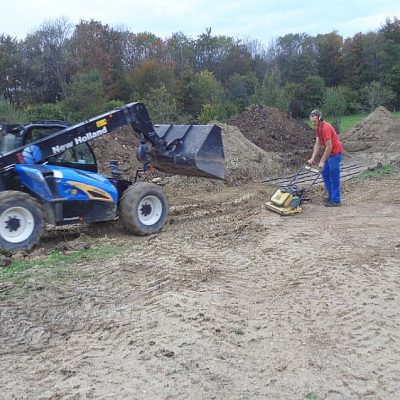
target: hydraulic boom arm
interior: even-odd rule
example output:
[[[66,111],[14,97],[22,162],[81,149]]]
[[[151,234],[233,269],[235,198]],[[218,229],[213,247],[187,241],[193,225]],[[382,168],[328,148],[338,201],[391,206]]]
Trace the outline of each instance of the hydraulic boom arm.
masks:
[[[142,103],[130,103],[119,109],[113,110],[109,112],[72,126],[68,127],[29,144],[29,146],[22,146],[15,149],[0,158],[0,168],[6,168],[11,165],[18,163],[25,162],[24,157],[24,152],[34,152],[33,156],[35,163],[43,161],[54,155],[61,153],[68,149],[87,141],[107,134],[125,125],[131,124],[134,129],[142,135],[144,139],[157,146],[161,144],[161,140],[156,134],[146,108]]]
[[[108,134],[123,126],[130,124],[141,142],[137,152],[137,157],[143,162],[167,173],[224,179],[225,174],[223,146],[220,127],[213,125],[153,125],[146,108],[143,103],[135,102],[58,131],[28,144],[14,149],[0,157],[0,172],[7,170],[18,163],[42,163],[51,157],[80,144]]]

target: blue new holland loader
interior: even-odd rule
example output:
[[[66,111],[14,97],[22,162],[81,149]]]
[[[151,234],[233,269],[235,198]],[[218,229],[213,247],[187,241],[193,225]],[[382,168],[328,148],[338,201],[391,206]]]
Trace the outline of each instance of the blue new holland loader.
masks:
[[[25,124],[0,124],[0,250],[7,252],[29,250],[40,241],[45,224],[61,225],[114,220],[119,217],[127,231],[139,235],[148,235],[160,231],[167,221],[169,210],[168,199],[159,185],[139,180],[145,171],[151,167],[167,173],[221,179],[225,178],[224,153],[220,127],[216,125],[153,125],[146,108],[143,103],[136,102],[119,108],[74,125],[61,121],[44,121]],[[137,171],[134,181],[124,180],[116,162],[112,163],[110,177],[99,174],[95,156],[88,142],[111,133],[124,125],[131,125],[133,134],[137,136],[140,143],[136,150],[136,157],[144,166]]]

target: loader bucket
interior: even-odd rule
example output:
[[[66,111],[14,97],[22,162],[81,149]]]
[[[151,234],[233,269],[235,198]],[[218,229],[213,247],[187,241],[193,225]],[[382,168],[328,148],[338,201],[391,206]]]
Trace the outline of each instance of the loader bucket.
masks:
[[[161,151],[158,148],[150,152],[152,158],[151,165],[157,169],[167,173],[210,178],[225,179],[224,153],[221,132],[221,128],[216,125],[155,125],[155,131],[159,137],[166,142],[166,149]]]

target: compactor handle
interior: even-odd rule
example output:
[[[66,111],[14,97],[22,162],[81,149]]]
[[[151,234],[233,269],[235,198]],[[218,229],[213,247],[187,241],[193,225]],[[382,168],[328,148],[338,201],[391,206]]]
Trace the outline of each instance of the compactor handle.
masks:
[[[306,171],[310,171],[319,174],[321,173],[321,168],[314,163],[314,164],[305,163],[304,168]]]

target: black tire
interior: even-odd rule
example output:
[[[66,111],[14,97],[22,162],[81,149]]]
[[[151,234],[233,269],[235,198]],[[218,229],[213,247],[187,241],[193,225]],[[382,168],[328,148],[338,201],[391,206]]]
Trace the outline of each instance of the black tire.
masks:
[[[120,206],[120,217],[123,225],[128,232],[142,236],[159,232],[163,227],[167,220],[169,212],[169,204],[166,196],[159,186],[151,183],[141,182],[129,187],[124,193],[121,199]]]
[[[6,191],[0,193],[0,249],[9,252],[28,250],[38,243],[43,232],[44,222],[42,211],[40,205],[33,197],[26,193],[15,191]]]

